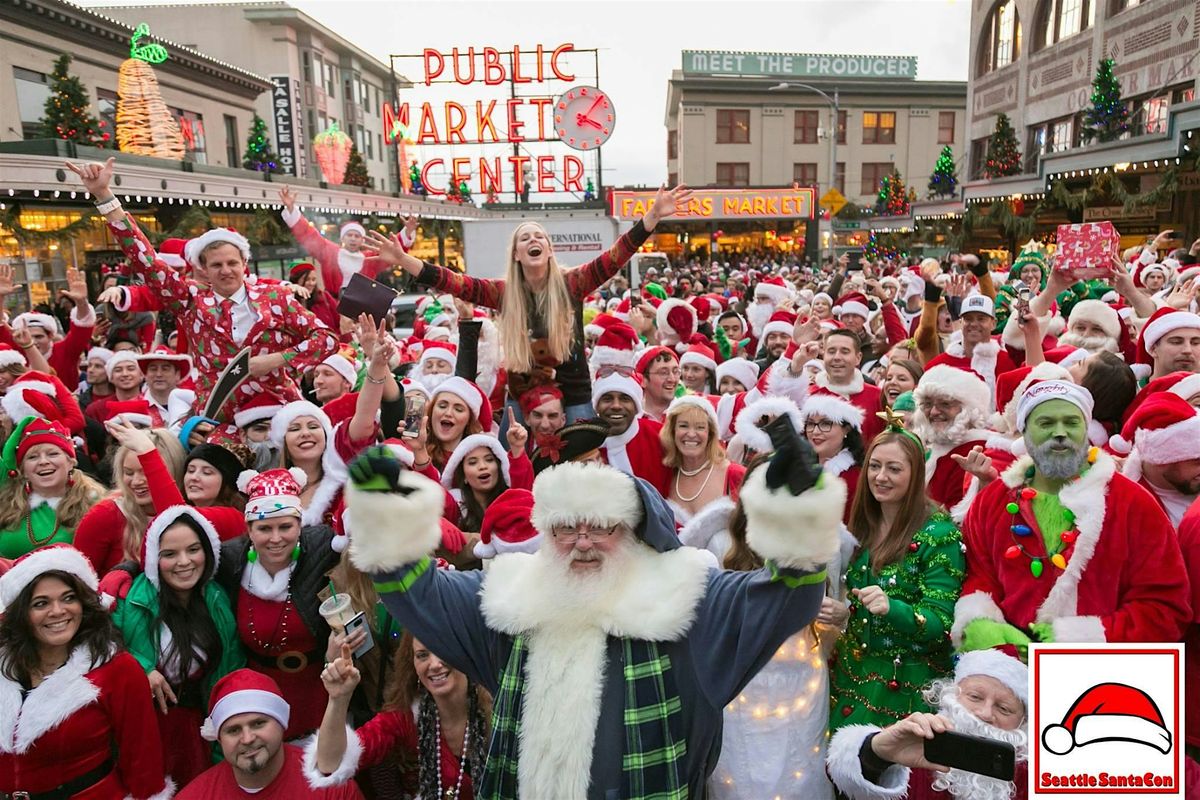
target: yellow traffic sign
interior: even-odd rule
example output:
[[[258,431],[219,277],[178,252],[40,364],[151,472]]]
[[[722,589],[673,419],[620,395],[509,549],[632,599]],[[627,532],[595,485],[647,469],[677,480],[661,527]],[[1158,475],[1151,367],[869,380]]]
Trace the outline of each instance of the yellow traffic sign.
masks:
[[[836,215],[848,202],[844,195],[833,186],[819,199],[819,205],[823,208],[828,209],[831,215]]]

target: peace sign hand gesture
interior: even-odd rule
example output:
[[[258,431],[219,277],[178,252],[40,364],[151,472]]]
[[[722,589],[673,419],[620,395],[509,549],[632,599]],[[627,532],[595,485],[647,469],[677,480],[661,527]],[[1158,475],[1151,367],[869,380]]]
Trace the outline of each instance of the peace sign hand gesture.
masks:
[[[279,195],[281,202],[288,212],[294,212],[295,204],[297,198],[290,188],[290,187],[285,186],[280,189]]]

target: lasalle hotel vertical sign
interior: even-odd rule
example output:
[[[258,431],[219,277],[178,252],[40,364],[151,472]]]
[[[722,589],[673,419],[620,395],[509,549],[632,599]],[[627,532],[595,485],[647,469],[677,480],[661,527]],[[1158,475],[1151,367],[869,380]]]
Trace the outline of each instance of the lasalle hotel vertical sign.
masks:
[[[272,84],[272,114],[277,157],[278,163],[284,173],[302,178],[306,172],[305,153],[303,127],[299,113],[300,103],[299,98],[300,82],[287,75],[272,75],[270,79]]]

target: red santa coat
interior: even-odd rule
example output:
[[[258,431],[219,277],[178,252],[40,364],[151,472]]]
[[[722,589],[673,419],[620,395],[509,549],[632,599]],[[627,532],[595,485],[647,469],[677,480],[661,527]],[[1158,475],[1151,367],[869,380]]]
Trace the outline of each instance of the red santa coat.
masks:
[[[1192,615],[1186,630],[1185,643],[1185,675],[1200,675],[1200,505],[1194,504],[1183,517],[1178,529],[1178,541],[1189,578]],[[1193,690],[1186,693],[1185,704],[1185,730],[1187,743],[1194,747],[1200,747],[1200,691]]]
[[[94,307],[85,318],[78,315],[78,308],[73,308],[69,317],[70,325],[63,339],[53,342],[50,353],[45,356],[49,366],[55,375],[73,385],[79,378],[79,359],[91,346],[91,339],[97,320]],[[11,329],[6,325],[0,327],[0,341],[20,351],[20,347],[13,338]]]
[[[994,401],[997,376],[1017,368],[1017,365],[1004,348],[995,339],[975,346],[972,358],[967,358],[961,341],[952,342],[943,353],[928,362],[925,368],[927,370],[937,365],[945,365],[969,372],[974,372],[984,379],[990,390],[990,396]]]
[[[342,785],[325,788],[311,788],[305,779],[302,767],[303,752],[295,745],[283,744],[284,764],[276,778],[266,787],[256,792],[246,792],[238,783],[229,762],[225,761],[208,769],[179,792],[176,800],[230,800],[234,798],[244,798],[248,800],[294,800],[298,798],[307,798],[315,800],[362,800],[363,796],[357,785],[352,781]]]
[[[355,273],[360,273],[373,280],[379,272],[391,269],[391,264],[375,254],[365,251],[353,253],[328,240],[297,210],[283,209],[282,216],[301,247],[319,263],[325,290],[336,297]],[[401,245],[406,253],[415,242],[405,230],[400,233]]]
[[[247,282],[244,287],[258,318],[241,344],[235,340],[231,313],[222,307],[223,298],[192,280],[184,277],[158,259],[149,241],[127,214],[127,224],[109,223],[109,229],[147,285],[177,317],[180,329],[186,330],[196,372],[196,408],[203,408],[221,371],[244,346],[251,347],[251,357],[282,352],[287,365],[261,377],[245,380],[234,393],[234,403],[226,405],[226,415],[241,402],[264,391],[273,392],[285,402],[300,400],[302,396],[293,376],[313,368],[337,350],[338,337],[280,286]]]
[[[1074,514],[1078,538],[1062,552],[1068,563],[1061,571],[1050,563],[1029,500],[1019,500],[1019,521],[1034,531],[1020,542],[1033,555],[1044,559],[1045,569],[1040,579],[1032,576],[1028,557],[1005,558],[1005,551],[1013,544],[1012,517],[1004,507],[1015,499],[1032,461],[1028,456],[1020,459],[982,491],[969,510],[962,526],[967,565],[962,595],[956,606],[952,636],[959,643],[964,627],[974,619],[986,618],[1024,628],[1035,622],[1052,623],[1056,642],[1178,642],[1192,618],[1188,578],[1174,529],[1154,499],[1140,487],[1117,472],[1114,460],[1102,452],[1089,470],[1058,493],[1061,503]]]
[[[147,677],[133,656],[123,651],[92,670],[87,648],[76,648],[66,663],[21,700],[22,686],[0,674],[0,793],[23,791],[35,794],[50,791],[97,768],[116,753],[113,770],[97,783],[71,796],[75,800],[167,800],[176,788],[164,779],[161,743],[153,733],[157,728]]]
[[[829,384],[827,374],[821,372],[816,376],[815,383],[819,390],[839,396],[863,411],[864,417],[861,434],[867,446],[885,427],[884,421],[877,416],[877,412],[882,411],[882,391],[877,385],[866,383],[861,373],[856,370],[850,384],[837,386]]]
[[[665,498],[670,494],[671,471],[662,463],[665,455],[660,439],[661,423],[643,416],[634,419],[627,431],[607,438],[601,452],[606,463],[627,474],[645,479]]]
[[[967,456],[975,446],[986,443],[988,436],[987,431],[969,431],[967,440],[951,448],[944,445],[933,444],[929,448],[926,465],[926,477],[927,495],[946,509],[952,509],[962,501],[966,493],[969,475],[953,460],[952,455]]]

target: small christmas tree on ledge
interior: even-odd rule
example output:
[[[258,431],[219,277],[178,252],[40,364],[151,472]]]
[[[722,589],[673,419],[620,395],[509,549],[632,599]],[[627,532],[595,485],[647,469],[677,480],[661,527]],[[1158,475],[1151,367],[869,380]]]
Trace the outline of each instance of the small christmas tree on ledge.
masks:
[[[908,214],[910,206],[904,183],[898,171],[894,170],[892,174],[884,177],[881,182],[876,204],[876,212],[881,215],[896,216],[902,216]]]
[[[364,161],[360,152],[355,143],[351,147],[349,158],[342,184],[347,185],[365,187],[370,185],[370,179]]]
[[[265,121],[256,113],[253,118],[251,131],[248,136],[246,148],[243,158],[243,165],[245,169],[275,174],[282,171],[278,164],[269,139],[267,135],[267,127]]]
[[[988,142],[987,151],[983,172],[985,178],[992,179],[1020,174],[1022,170],[1021,155],[1018,146],[1015,132],[1007,115],[1001,112],[997,118],[996,127]]]
[[[55,138],[100,148],[108,147],[111,139],[111,132],[104,121],[96,119],[91,113],[88,95],[79,79],[69,73],[71,55],[63,54],[57,59],[51,78],[51,93],[45,103],[45,112],[41,121],[42,135],[48,138]]]
[[[951,146],[946,145],[942,150],[933,169],[928,186],[928,196],[932,198],[953,196],[957,191],[958,179]]]
[[[1121,87],[1113,72],[1114,60],[1106,58],[1100,61],[1093,81],[1091,99],[1092,106],[1084,112],[1081,136],[1085,144],[1095,139],[1102,143],[1116,140],[1129,130],[1129,109],[1121,97]]]

